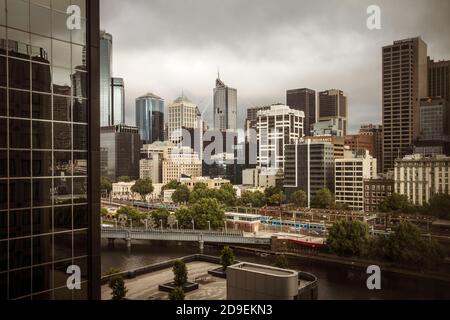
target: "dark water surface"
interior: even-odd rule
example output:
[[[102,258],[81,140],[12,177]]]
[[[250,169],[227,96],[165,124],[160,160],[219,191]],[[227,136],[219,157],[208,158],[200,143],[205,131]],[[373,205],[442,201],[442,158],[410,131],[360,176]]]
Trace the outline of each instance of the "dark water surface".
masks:
[[[290,268],[312,273],[319,278],[319,299],[326,299],[364,300],[375,299],[450,299],[450,284],[437,281],[430,281],[420,278],[411,278],[403,276],[382,274],[381,290],[374,291],[368,290],[366,284],[367,276],[364,271],[333,265],[332,266],[303,259],[290,259],[289,264]],[[150,244],[146,242],[134,242],[130,253],[124,243],[116,241],[115,248],[109,248],[106,242],[102,242],[102,273],[107,272],[111,267],[128,270],[172,259],[194,254],[199,252],[197,244],[185,244],[181,246],[166,243]],[[266,264],[272,264],[274,260],[270,257],[262,258],[252,253],[240,252],[235,252],[237,260]],[[219,252],[218,248],[207,247],[203,253],[218,256]]]

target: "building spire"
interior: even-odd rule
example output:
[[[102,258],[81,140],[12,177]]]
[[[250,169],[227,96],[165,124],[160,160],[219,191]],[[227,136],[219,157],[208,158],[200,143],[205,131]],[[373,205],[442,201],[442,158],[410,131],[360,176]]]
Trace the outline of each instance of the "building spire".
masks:
[[[218,65],[217,72],[217,76],[220,81],[220,68]]]

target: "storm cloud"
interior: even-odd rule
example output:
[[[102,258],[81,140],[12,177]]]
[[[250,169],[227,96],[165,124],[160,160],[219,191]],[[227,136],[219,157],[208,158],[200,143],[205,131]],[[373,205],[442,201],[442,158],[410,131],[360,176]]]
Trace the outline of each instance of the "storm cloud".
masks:
[[[206,120],[212,125],[212,94],[218,68],[223,82],[238,89],[239,126],[243,126],[247,107],[285,102],[286,89],[307,87],[318,91],[334,88],[343,90],[349,98],[349,123],[352,131],[357,131],[361,123],[381,123],[381,48],[396,40],[419,36],[428,44],[428,54],[435,60],[450,59],[450,18],[450,1],[446,0],[370,0],[309,0],[112,0],[101,0],[101,28],[113,35],[113,76],[125,78],[127,124],[134,124],[134,100],[149,91],[163,97],[168,105],[183,92],[198,105]],[[381,7],[382,30],[367,30],[367,7],[373,4]]]

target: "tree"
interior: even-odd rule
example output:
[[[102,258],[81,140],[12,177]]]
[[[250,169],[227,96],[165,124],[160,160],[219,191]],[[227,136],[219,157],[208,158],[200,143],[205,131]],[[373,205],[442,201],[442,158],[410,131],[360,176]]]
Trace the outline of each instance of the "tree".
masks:
[[[120,272],[120,271],[116,269],[111,269],[109,273],[111,274],[108,283],[109,288],[113,291],[111,292],[112,300],[124,300],[128,291],[125,285],[125,283],[122,275],[118,273]]]
[[[151,213],[151,216],[158,225],[159,225],[161,220],[163,221],[163,226],[167,226],[167,220],[170,214],[170,213],[167,209],[163,208],[161,208],[156,210]]]
[[[173,267],[174,281],[175,286],[178,287],[184,288],[186,285],[188,279],[187,268],[185,263],[181,260],[176,260]]]
[[[122,182],[127,183],[132,181],[132,179],[128,176],[122,176],[117,179],[118,182]]]
[[[180,185],[175,189],[177,190],[173,193],[172,198],[173,201],[178,204],[183,203],[187,203],[189,200],[190,195],[190,191],[188,187],[185,185]]]
[[[302,190],[299,190],[293,193],[292,193],[289,199],[289,202],[293,204],[297,207],[304,208],[308,206],[308,197],[306,193]]]
[[[281,188],[277,187],[267,187],[264,192],[266,197],[266,198],[270,199],[269,198],[276,194],[278,194],[284,191]]]
[[[128,219],[137,220],[141,219],[142,218],[142,214],[138,209],[131,207],[121,207],[121,208],[117,210],[117,214],[126,216]]]
[[[225,219],[225,212],[222,205],[214,198],[203,198],[199,200],[199,201],[192,205],[190,209],[192,214],[191,216],[195,222],[195,228],[198,229],[205,230],[211,227],[211,229],[216,230],[223,227]]]
[[[215,191],[211,189],[208,189],[207,185],[203,183],[198,183],[194,186],[193,190],[190,195],[189,202],[191,204],[193,204],[204,198],[210,198],[214,197],[214,194],[211,194]]]
[[[335,202],[334,196],[330,190],[325,188],[318,191],[314,197],[312,198],[311,205],[313,208],[324,209],[329,209],[333,207]]]
[[[174,301],[181,301],[185,300],[185,294],[183,289],[179,287],[177,287],[169,293],[169,300]]]
[[[192,222],[193,214],[191,209],[185,206],[181,206],[183,207],[178,208],[175,213],[177,219],[179,223],[179,227],[182,228],[192,228]]]
[[[105,208],[101,208],[101,217],[106,218],[108,217],[109,213],[107,209]]]
[[[281,206],[283,202],[285,197],[284,196],[283,192],[279,192],[272,195],[268,198],[268,204],[274,206]]]
[[[167,219],[167,224],[169,227],[169,228],[173,229],[173,228],[176,224],[177,223],[177,219],[175,214],[170,214]]]
[[[151,179],[140,179],[136,181],[136,183],[132,186],[131,191],[134,193],[138,193],[141,197],[142,201],[146,201],[146,197],[154,191],[154,188]]]
[[[287,269],[289,266],[287,258],[285,255],[277,255],[275,260],[274,265],[275,267],[283,269]]]
[[[162,192],[164,192],[166,190],[176,190],[177,188],[180,184],[177,180],[171,180],[171,181],[162,187]]]
[[[111,180],[107,177],[102,176],[100,182],[100,189],[101,191],[105,191],[109,194],[112,190],[112,184]]]
[[[265,194],[259,191],[254,192],[246,191],[244,192],[243,192],[240,199],[240,203],[246,206],[251,206],[256,208],[260,208],[266,205],[267,201]]]
[[[219,190],[216,190],[216,197],[218,201],[227,206],[230,207],[234,206],[236,203],[237,198],[236,195],[236,191],[232,185],[228,183],[223,185],[222,185]]]
[[[351,221],[341,220],[334,224],[329,230],[329,234],[327,240],[327,244],[330,252],[340,255],[357,256],[363,256],[367,253],[370,241],[369,234],[369,228],[367,224],[359,221]]]
[[[380,204],[379,208],[381,212],[389,213],[392,212],[403,212],[403,211],[408,209],[411,205],[408,200],[407,196],[394,193],[394,194],[391,195],[385,198],[385,200]]]
[[[450,195],[444,194],[436,194],[431,197],[429,204],[426,207],[426,211],[430,214],[438,218],[443,219],[450,219]]]
[[[233,250],[228,246],[225,246],[221,252],[220,259],[223,271],[226,271],[227,267],[234,264],[235,258]]]

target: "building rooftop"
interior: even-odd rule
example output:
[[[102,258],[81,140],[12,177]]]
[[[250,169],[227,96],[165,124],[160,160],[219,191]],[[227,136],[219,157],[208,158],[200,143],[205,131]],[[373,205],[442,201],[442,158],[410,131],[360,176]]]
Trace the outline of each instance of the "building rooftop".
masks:
[[[150,99],[163,100],[162,98],[152,93],[148,93],[144,95],[136,99],[139,99],[137,100],[142,99]]]
[[[298,272],[293,270],[282,269],[268,266],[249,263],[244,262],[228,267],[232,269],[237,269],[264,274],[265,274],[277,277],[288,277],[297,276],[298,278]]]

